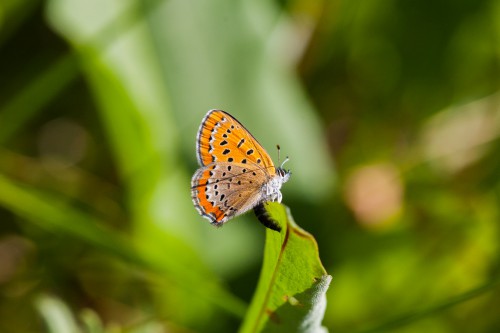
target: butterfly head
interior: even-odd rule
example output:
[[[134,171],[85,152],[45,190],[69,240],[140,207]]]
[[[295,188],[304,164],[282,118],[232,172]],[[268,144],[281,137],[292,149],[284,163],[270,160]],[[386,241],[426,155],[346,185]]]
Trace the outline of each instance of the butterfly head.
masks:
[[[291,174],[290,170],[285,170],[283,167],[285,163],[289,161],[289,157],[287,156],[283,162],[281,163],[280,167],[276,168],[276,174],[280,177],[281,183],[282,184],[288,181],[291,175]],[[278,157],[278,162],[279,164],[280,156],[280,149],[281,151],[280,145],[277,145]]]
[[[285,170],[283,167],[284,164],[289,161],[289,157],[287,156],[280,166],[281,167],[276,168],[276,174],[281,178],[281,182],[282,184],[288,181],[291,175],[291,174],[290,170]]]
[[[282,198],[282,195],[280,191],[282,185],[289,180],[291,173],[289,170],[285,170],[282,166],[288,159],[288,157],[281,165],[281,166],[276,168],[276,173],[264,187],[264,191],[266,200],[273,201],[281,202]]]

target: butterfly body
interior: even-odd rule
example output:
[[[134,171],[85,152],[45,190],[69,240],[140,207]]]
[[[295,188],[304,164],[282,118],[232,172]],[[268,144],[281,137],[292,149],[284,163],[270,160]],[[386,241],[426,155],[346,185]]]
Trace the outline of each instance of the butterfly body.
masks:
[[[202,121],[197,138],[197,153],[198,161],[201,166],[192,177],[191,188],[191,194],[193,202],[200,215],[207,218],[213,225],[220,226],[232,218],[245,212],[266,201],[282,201],[282,195],[280,191],[282,185],[289,179],[290,173],[279,167],[275,167],[270,157],[265,150],[243,125],[229,114],[221,110],[210,110]]]

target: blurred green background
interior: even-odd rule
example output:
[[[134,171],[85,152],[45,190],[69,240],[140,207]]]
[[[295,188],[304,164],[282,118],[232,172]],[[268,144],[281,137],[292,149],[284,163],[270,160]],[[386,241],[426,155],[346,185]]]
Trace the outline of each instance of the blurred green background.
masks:
[[[78,325],[84,332],[236,332],[256,285],[261,263],[265,232],[252,213],[238,218],[217,230],[196,214],[190,199],[190,177],[196,168],[195,135],[202,118],[209,109],[223,108],[244,123],[277,161],[276,143],[290,159],[291,179],[283,188],[284,203],[290,207],[297,223],[316,236],[324,265],[333,277],[324,324],[332,332],[386,331],[405,332],[500,332],[500,242],[500,1],[490,0],[427,1],[185,0],[1,0],[0,11],[0,332],[62,332]]]

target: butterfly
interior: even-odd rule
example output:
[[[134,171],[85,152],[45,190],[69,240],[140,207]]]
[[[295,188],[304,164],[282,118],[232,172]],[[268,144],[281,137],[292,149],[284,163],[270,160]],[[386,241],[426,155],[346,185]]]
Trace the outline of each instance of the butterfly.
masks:
[[[212,225],[221,226],[232,218],[239,215],[268,201],[274,201],[281,202],[282,196],[280,189],[283,184],[288,181],[291,174],[289,170],[285,171],[282,167],[287,158],[280,167],[276,167],[268,153],[245,127],[237,120],[227,112],[220,110],[210,110],[203,119],[197,135],[197,158],[201,167],[194,173],[191,182],[191,196],[195,207],[201,215],[209,220]],[[267,224],[259,218],[266,226],[279,231],[279,227],[267,220]]]

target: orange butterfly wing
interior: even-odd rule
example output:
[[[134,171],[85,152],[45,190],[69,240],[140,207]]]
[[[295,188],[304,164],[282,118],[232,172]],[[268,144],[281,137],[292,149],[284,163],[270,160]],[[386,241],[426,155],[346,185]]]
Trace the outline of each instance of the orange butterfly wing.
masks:
[[[212,224],[219,226],[234,216],[242,214],[252,208],[259,203],[262,198],[262,192],[261,187],[269,178],[264,169],[250,169],[247,164],[222,162],[218,162],[198,169],[193,176],[192,181],[191,195],[196,208],[201,215],[209,219]]]
[[[270,176],[274,175],[276,171],[272,160],[267,152],[245,127],[231,115],[221,110],[210,110],[203,120],[198,132],[197,141],[197,155],[200,165],[205,166],[212,163],[223,162],[249,164],[256,164],[266,169]]]

